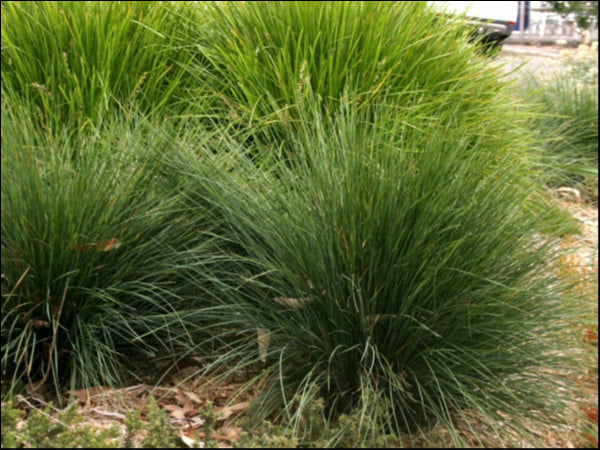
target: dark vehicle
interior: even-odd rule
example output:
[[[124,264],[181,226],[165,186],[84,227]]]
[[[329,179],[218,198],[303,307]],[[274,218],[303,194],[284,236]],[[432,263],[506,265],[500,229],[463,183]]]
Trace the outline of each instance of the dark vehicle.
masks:
[[[473,27],[473,32],[476,37],[480,38],[481,42],[491,47],[499,47],[511,34],[515,27],[518,15],[519,1],[474,1],[430,1],[429,4],[434,8],[439,10],[441,14],[448,15],[464,15],[468,26]]]

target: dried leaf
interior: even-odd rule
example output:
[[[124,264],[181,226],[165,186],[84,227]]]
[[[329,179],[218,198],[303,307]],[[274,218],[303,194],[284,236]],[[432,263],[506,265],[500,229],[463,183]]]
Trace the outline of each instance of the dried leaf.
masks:
[[[186,409],[184,412],[185,419],[186,418],[191,418],[197,415],[198,415],[199,411],[196,409]]]
[[[595,437],[589,434],[584,434],[584,437],[589,444],[590,444],[591,448],[598,448],[598,439]]]
[[[34,329],[46,328],[50,328],[51,326],[49,322],[42,320],[36,319],[32,319],[31,322]]]
[[[270,334],[268,330],[261,328],[257,328],[258,340],[258,347],[260,359],[264,364],[266,361],[267,352],[270,342]]]
[[[115,249],[117,249],[121,246],[121,242],[116,238],[111,238],[111,239],[104,241],[99,241],[96,245],[98,251],[107,251]]]
[[[184,412],[182,409],[178,408],[179,409],[176,409],[171,412],[171,416],[173,419],[184,420],[186,417]]]
[[[249,402],[243,402],[225,407],[215,411],[219,414],[219,419],[227,419],[233,414],[241,412],[247,409],[249,405]]]
[[[75,396],[77,400],[83,403],[89,403],[92,397],[97,396],[111,390],[110,388],[102,386],[93,387],[86,389],[72,390],[68,391],[69,394]]]
[[[310,302],[313,300],[311,297],[301,298],[276,297],[275,297],[274,300],[283,306],[302,308],[305,304]]]
[[[594,407],[584,406],[580,406],[580,408],[589,419],[597,423],[598,423],[598,408]]]
[[[76,250],[85,251],[89,249],[90,247],[90,245],[86,244],[80,246],[72,244],[70,247],[71,250]]]
[[[178,391],[175,396],[176,399],[183,405],[182,409],[187,411],[188,410],[194,409],[194,407],[191,400],[188,396],[187,397],[184,391],[178,390]]]
[[[195,428],[191,426],[187,426],[185,433],[186,436],[194,440],[198,438]]]
[[[86,250],[93,249],[99,251],[107,251],[119,248],[122,244],[117,238],[111,238],[111,239],[95,242],[91,244],[76,245],[74,244],[70,245],[70,249],[73,250],[88,251]]]
[[[592,345],[597,346],[598,344],[598,337],[597,333],[590,329],[586,329],[586,336],[588,340]]]
[[[226,437],[229,441],[238,441],[240,440],[243,429],[240,427],[230,426],[232,427],[225,427],[221,428],[221,432],[225,438]]]
[[[196,446],[196,440],[192,438],[189,437],[183,433],[181,433],[180,436],[180,438],[185,445],[190,448],[195,448]]]
[[[164,409],[171,412],[171,417],[175,419],[189,419],[198,415],[199,411],[196,407],[194,407],[192,398],[198,400],[197,403],[201,403],[199,397],[195,394],[181,390],[177,390],[174,398],[184,406],[170,404],[162,406]]]
[[[192,402],[194,402],[198,404],[202,404],[202,401],[198,395],[192,392],[186,391],[182,391],[185,396],[189,398]]]
[[[204,425],[205,423],[204,418],[203,420],[201,416],[196,416],[189,419],[189,421],[190,425],[194,428],[198,428]]]

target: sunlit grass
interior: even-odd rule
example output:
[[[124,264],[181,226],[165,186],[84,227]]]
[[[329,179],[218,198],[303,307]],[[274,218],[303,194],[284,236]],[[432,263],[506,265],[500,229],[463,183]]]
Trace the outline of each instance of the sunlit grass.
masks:
[[[197,95],[198,101],[204,101],[217,124],[250,134],[249,142],[257,140],[272,142],[274,148],[265,155],[251,155],[258,161],[267,161],[273,158],[285,158],[295,150],[288,145],[290,137],[302,127],[298,122],[313,110],[314,102],[318,102],[320,114],[333,114],[343,103],[356,104],[358,113],[367,119],[372,116],[374,106],[379,103],[392,103],[409,107],[419,103],[425,109],[418,122],[408,124],[416,127],[436,126],[446,120],[448,115],[476,114],[481,104],[491,101],[492,93],[471,82],[466,74],[488,70],[486,59],[472,51],[465,29],[442,20],[422,2],[236,2],[220,3],[208,2],[200,13],[207,23],[198,47],[210,65],[210,71],[205,61],[191,70],[196,74],[201,93]]]
[[[186,85],[185,68],[194,57],[191,46],[183,44],[181,38],[185,33],[180,25],[179,10],[185,10],[189,5],[182,2],[178,5],[174,2],[2,2],[2,83],[7,93],[13,94],[23,101],[32,101],[36,108],[35,120],[38,124],[50,129],[60,128],[68,124],[75,129],[89,123],[93,129],[98,120],[110,112],[134,110],[166,119],[179,113],[186,107],[182,105]]]

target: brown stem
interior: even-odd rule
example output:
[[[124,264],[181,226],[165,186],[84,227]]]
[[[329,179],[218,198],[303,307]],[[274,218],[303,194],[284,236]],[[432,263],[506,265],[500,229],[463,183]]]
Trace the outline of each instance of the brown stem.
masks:
[[[44,385],[48,378],[50,373],[52,361],[52,356],[55,347],[60,318],[65,300],[70,280],[68,277],[67,280],[61,301],[57,315],[54,328],[52,340],[48,356],[48,363],[46,371],[43,377],[39,382],[33,383],[29,380],[28,390],[30,393],[35,392],[43,385]]]

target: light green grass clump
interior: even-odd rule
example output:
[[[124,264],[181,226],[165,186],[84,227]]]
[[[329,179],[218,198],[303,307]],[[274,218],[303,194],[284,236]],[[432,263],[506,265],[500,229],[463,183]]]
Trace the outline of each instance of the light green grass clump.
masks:
[[[569,52],[560,59],[564,67],[547,77],[537,76],[532,73],[527,73],[520,87],[522,97],[539,106],[540,112],[532,125],[539,133],[542,150],[544,168],[549,174],[548,185],[553,188],[565,186],[578,188],[588,201],[597,202],[598,196],[598,54],[597,45],[588,45],[582,44],[576,52]]]
[[[31,101],[35,109],[34,117],[44,126],[53,129],[69,124],[76,128],[91,122],[92,127],[109,112],[133,109],[165,118],[180,113],[185,81],[185,67],[193,58],[190,47],[186,48],[180,39],[183,33],[179,20],[179,11],[189,6],[184,3],[178,6],[173,2],[52,2],[3,2],[2,10],[2,84],[9,94],[17,96],[18,101]]]

